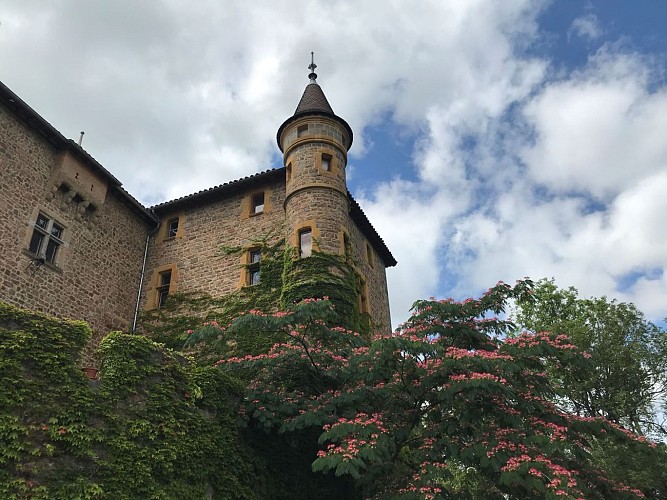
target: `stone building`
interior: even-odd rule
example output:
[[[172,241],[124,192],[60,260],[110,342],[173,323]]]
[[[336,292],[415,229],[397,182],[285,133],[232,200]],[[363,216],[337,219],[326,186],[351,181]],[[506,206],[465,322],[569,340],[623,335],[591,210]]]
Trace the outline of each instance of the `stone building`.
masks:
[[[314,251],[351,257],[361,281],[358,306],[377,328],[389,330],[390,322],[385,269],[397,263],[346,187],[345,170],[353,133],[348,124],[333,112],[313,73],[293,116],[289,117],[278,130],[277,140],[284,157],[284,167],[254,175],[147,208],[125,191],[120,182],[77,143],[66,138],[1,82],[0,86],[0,229],[0,300],[26,308],[88,321],[98,337],[113,329],[133,330],[140,310],[161,307],[169,295],[178,292],[203,292],[218,297],[261,281],[261,251],[255,243],[262,238],[281,240],[297,249],[297,258],[307,258]],[[241,255],[219,252],[222,246],[243,248]]]

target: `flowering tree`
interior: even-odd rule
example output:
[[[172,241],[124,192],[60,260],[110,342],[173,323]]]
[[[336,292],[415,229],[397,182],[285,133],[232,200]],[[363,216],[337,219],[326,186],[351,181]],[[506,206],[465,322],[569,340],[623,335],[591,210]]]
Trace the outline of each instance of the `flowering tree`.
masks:
[[[552,402],[558,396],[545,371],[546,363],[556,363],[576,375],[588,361],[564,335],[542,332],[505,339],[503,334],[515,327],[499,317],[509,300],[529,297],[532,283],[524,280],[513,287],[500,283],[479,299],[457,303],[452,300],[416,302],[413,317],[393,334],[379,334],[370,339],[330,324],[332,309],[328,300],[307,300],[290,311],[268,315],[254,310],[214,334],[220,340],[242,335],[282,332],[284,339],[265,354],[221,359],[217,364],[225,370],[239,371],[251,379],[243,412],[245,417],[282,433],[308,428],[319,428],[321,448],[311,467],[316,470],[355,477],[365,497],[420,498],[467,497],[473,487],[485,498],[631,498],[644,496],[640,490],[611,480],[593,466],[589,444],[602,435],[623,445],[650,448],[652,444],[606,419],[581,417],[566,413]],[[194,333],[193,342],[206,336]]]

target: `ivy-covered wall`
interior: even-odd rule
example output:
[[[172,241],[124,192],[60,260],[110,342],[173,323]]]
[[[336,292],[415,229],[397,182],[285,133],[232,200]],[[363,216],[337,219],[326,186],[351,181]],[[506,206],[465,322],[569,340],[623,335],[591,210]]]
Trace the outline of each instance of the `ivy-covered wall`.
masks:
[[[100,380],[90,382],[77,366],[80,353],[90,335],[90,328],[82,322],[64,321],[17,309],[0,303],[0,468],[0,498],[164,498],[257,498],[252,487],[263,464],[242,442],[236,424],[236,404],[241,392],[239,384],[214,368],[198,368],[180,356],[143,337],[112,333],[104,339],[100,348]]]
[[[203,293],[177,294],[169,297],[165,307],[144,312],[140,323],[144,332],[152,339],[175,349],[181,349],[190,331],[200,329],[211,323],[225,326],[236,317],[252,309],[268,312],[288,309],[294,304],[306,298],[329,297],[338,315],[337,324],[364,333],[373,328],[369,316],[359,312],[360,278],[355,269],[355,264],[349,257],[315,252],[308,258],[296,259],[296,250],[283,242],[269,243],[264,239],[253,242],[253,246],[261,249],[260,281],[257,285],[244,287],[237,291],[218,298]],[[278,340],[274,332],[259,332],[251,338],[239,338],[229,343],[224,355],[235,356],[265,352]],[[223,252],[238,256],[246,250],[242,247],[225,247]],[[198,352],[199,360],[206,359],[206,352]],[[220,357],[219,349],[216,353],[216,360]]]
[[[104,338],[99,348],[100,368],[98,380],[89,380],[78,366],[82,348],[91,334],[89,326],[82,322],[57,319],[0,303],[0,498],[5,499],[248,499],[320,499],[353,498],[352,483],[347,479],[312,473],[311,465],[317,449],[314,435],[272,435],[247,425],[239,416],[238,405],[244,389],[241,382],[210,366],[202,366],[145,337],[113,332]]]

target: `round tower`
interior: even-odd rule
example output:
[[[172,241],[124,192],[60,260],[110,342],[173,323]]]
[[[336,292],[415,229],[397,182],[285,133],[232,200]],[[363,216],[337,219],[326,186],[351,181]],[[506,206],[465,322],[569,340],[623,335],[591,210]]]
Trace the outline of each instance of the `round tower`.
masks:
[[[347,152],[351,146],[353,138],[352,130],[345,120],[335,115],[316,79],[315,62],[311,60],[309,82],[293,115],[280,126],[277,135],[278,146],[283,153],[286,170],[286,196],[284,205],[286,216],[286,241],[293,246],[302,257],[307,257],[313,249],[330,254],[340,254],[343,247],[343,229],[347,223],[349,207],[346,183],[346,172]]]

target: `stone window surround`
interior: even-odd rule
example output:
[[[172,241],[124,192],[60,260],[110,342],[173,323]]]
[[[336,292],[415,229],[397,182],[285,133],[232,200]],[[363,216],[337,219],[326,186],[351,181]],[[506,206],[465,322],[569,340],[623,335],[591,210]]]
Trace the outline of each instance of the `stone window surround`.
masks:
[[[177,217],[170,219],[167,223],[167,236],[168,238],[172,238],[176,236],[179,226],[179,217]]]
[[[364,275],[358,271],[361,282],[360,285],[360,292],[358,298],[358,309],[361,314],[367,314],[372,317],[371,310],[371,303],[369,295],[368,286],[368,281]]]
[[[250,270],[259,270],[261,259],[261,248],[255,244],[250,244],[245,246],[239,260],[239,266],[241,270],[237,287],[239,289],[249,286],[253,286],[250,282],[251,275]],[[255,263],[254,267],[251,259],[254,252],[260,252],[260,262]]]
[[[159,272],[158,281],[158,285],[156,288],[156,308],[162,308],[166,303],[166,301],[169,295],[169,291],[171,282],[171,270]]]
[[[164,273],[168,271],[171,273],[168,295],[172,295],[178,291],[178,281],[179,277],[178,268],[174,262],[157,267],[153,272],[146,293],[146,300],[144,308],[146,310],[156,309],[158,305],[158,296],[160,284],[160,276]]]
[[[170,241],[176,239],[182,238],[185,232],[184,228],[185,222],[185,215],[182,211],[178,213],[170,214],[166,216],[161,218],[163,222],[162,222],[160,226],[158,239],[164,241]],[[170,236],[170,222],[178,219],[178,226],[175,235]]]
[[[312,230],[310,227],[306,227],[299,230],[298,235],[299,240],[298,247],[298,254],[300,258],[309,257],[313,254],[313,243]]]
[[[339,168],[338,161],[335,151],[326,148],[322,148],[317,151],[316,157],[316,164],[319,174],[325,175],[336,176]],[[329,161],[329,170],[325,169],[322,160],[326,157]]]
[[[366,258],[368,263],[371,268],[375,268],[374,261],[374,256],[372,247],[368,241],[366,241],[365,244],[366,254]]]
[[[66,259],[66,250],[69,246],[65,237],[67,234],[67,227],[58,218],[54,217],[50,211],[39,208],[36,208],[31,218],[27,223],[28,228],[22,252],[30,258],[32,262],[39,262],[39,265],[58,272],[62,273],[63,265]],[[35,231],[39,231],[46,236],[46,240],[55,239],[60,244],[54,261],[50,262],[46,260],[42,262],[38,255],[30,252],[30,242]],[[59,238],[44,233],[47,231],[37,229],[37,221],[40,214],[49,220],[49,227],[48,232],[50,232],[50,228],[55,222],[62,228],[62,232]],[[40,247],[45,247],[45,242],[41,243]]]
[[[292,177],[292,161],[288,162],[285,168],[286,168],[286,182],[290,182]]]
[[[261,249],[257,248],[252,248],[247,251],[248,266],[247,271],[247,282],[248,286],[253,286],[259,284],[260,280],[260,271],[261,253]]]
[[[340,245],[339,255],[344,257],[346,256],[351,257],[352,255],[351,241],[348,229],[343,225],[338,233],[338,237]]]
[[[244,219],[260,216],[265,213],[269,213],[271,210],[271,202],[272,188],[266,187],[247,192],[244,196],[242,202],[241,218]],[[263,194],[264,202],[262,211],[258,212],[253,212],[255,197],[260,194]]]
[[[295,226],[291,239],[290,244],[296,249],[296,253],[295,258],[300,258],[299,253],[300,233],[305,230],[310,229],[311,233],[312,243],[312,251],[319,251],[318,241],[320,237],[320,231],[316,224],[314,220],[310,219],[302,222]]]

